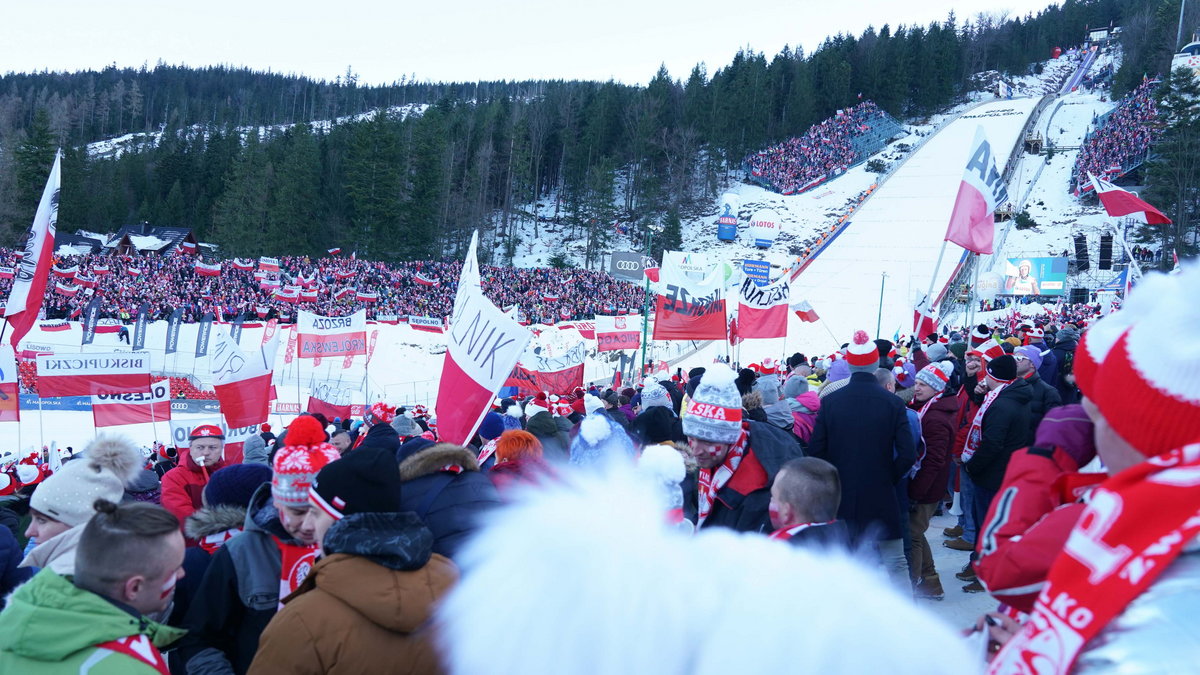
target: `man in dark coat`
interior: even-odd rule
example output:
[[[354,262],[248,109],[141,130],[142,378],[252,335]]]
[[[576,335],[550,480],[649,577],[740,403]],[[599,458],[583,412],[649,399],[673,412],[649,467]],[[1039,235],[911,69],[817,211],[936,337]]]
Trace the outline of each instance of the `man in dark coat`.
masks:
[[[938,504],[945,495],[952,462],[952,449],[955,439],[959,400],[949,389],[954,367],[945,361],[926,366],[917,373],[913,401],[909,407],[918,412],[925,453],[918,459],[916,472],[908,486],[910,508],[908,521],[911,546],[910,570],[916,596],[940,600],[944,593],[925,534]]]
[[[880,355],[875,345],[862,330],[855,332],[846,357],[851,373],[848,383],[823,399],[815,424],[808,450],[809,455],[827,460],[837,467],[842,485],[842,498],[837,517],[846,522],[854,543],[865,536],[876,535],[883,565],[898,588],[911,592],[903,543],[908,531],[907,523],[901,523],[901,508],[894,487],[910,470],[916,458],[916,450],[903,401],[882,387],[875,377]]]
[[[1030,437],[1035,436],[1038,425],[1050,409],[1062,405],[1061,397],[1057,389],[1044,382],[1040,376],[1041,354],[1037,347],[1030,345],[1016,348],[1013,355],[1016,360],[1018,378],[1023,379],[1029,383],[1031,388],[1031,422]]]
[[[699,467],[695,480],[689,477],[684,486],[684,515],[700,528],[725,527],[739,531],[771,532],[769,512],[771,483],[784,463],[802,455],[799,446],[791,435],[768,424],[742,420],[741,400],[735,382],[735,374],[727,367],[717,364],[705,371],[694,388],[682,421],[682,430],[688,441],[689,452]]]
[[[480,515],[502,502],[491,480],[480,471],[475,453],[463,447],[447,443],[439,443],[419,450],[401,462],[399,468],[402,485],[400,499],[403,511],[414,511],[433,535],[433,551],[452,559],[460,547],[480,525]]]
[[[1073,362],[1080,335],[1079,331],[1069,324],[1058,330],[1055,336],[1055,344],[1051,351],[1057,366],[1056,372],[1053,379],[1048,378],[1046,383],[1058,389],[1063,404],[1078,403],[1078,390],[1074,384]]]
[[[786,541],[794,546],[820,548],[844,548],[848,546],[848,534],[844,523],[835,519],[842,492],[836,467],[823,460],[812,457],[802,457],[788,461],[780,470],[771,486],[771,520],[775,530],[770,534],[770,539]]]
[[[367,432],[360,437],[361,439],[355,448],[377,448],[389,451],[394,455],[401,445],[401,440],[398,433],[391,424],[396,414],[395,409],[382,403],[375,403],[364,417],[364,424],[367,428]]]

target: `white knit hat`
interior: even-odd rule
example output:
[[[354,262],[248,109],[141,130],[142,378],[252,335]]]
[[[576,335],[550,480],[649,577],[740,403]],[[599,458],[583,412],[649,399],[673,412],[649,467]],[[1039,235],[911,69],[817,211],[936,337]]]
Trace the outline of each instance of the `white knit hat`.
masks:
[[[671,408],[673,404],[667,390],[657,383],[650,383],[645,386],[641,393],[641,408],[646,409],[656,406],[666,407]]]
[[[683,433],[687,436],[715,443],[735,443],[742,433],[742,401],[736,386],[736,374],[725,365],[715,364],[704,371],[699,384],[690,398],[682,422]]]
[[[120,502],[127,482],[137,475],[142,468],[142,455],[132,441],[122,436],[99,435],[85,448],[81,457],[69,462],[38,486],[30,501],[31,508],[53,519],[72,527],[86,523],[94,513],[94,501],[102,498],[115,503]]]
[[[852,370],[877,369],[879,361],[879,349],[875,342],[870,339],[865,330],[859,330],[854,333],[847,350],[846,359]]]

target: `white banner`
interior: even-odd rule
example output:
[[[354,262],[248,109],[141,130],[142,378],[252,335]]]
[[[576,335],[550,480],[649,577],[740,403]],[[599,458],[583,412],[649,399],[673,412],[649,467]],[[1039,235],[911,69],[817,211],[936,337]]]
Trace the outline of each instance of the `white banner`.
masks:
[[[300,310],[298,314],[297,324],[298,338],[298,358],[334,357],[366,355],[366,312],[364,308],[347,317],[327,317]]]

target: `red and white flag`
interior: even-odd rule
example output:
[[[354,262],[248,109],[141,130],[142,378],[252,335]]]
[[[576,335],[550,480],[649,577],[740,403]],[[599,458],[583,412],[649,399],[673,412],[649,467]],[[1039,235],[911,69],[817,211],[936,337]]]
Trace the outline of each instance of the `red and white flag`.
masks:
[[[4,315],[11,327],[10,344],[15,351],[20,341],[29,331],[37,319],[44,299],[53,257],[61,182],[61,150],[56,155],[29,233],[26,239],[9,298],[6,303]]]
[[[221,272],[221,266],[219,263],[215,264],[206,264],[197,260],[194,266],[195,273],[201,276],[214,277],[220,276]]]
[[[143,352],[117,352],[109,353],[39,354],[36,358],[39,394],[43,397],[88,396],[104,393],[139,393],[149,391],[151,383],[149,354]]]
[[[419,316],[415,316],[409,315],[407,323],[415,330],[429,332],[440,333],[444,333],[444,323],[439,319],[431,317]]]
[[[632,349],[639,349],[641,345],[642,323],[641,317],[595,315],[594,333],[598,351],[610,351]]]
[[[264,257],[259,258],[258,265],[258,270],[266,272],[280,272],[280,264],[278,258]]]
[[[975,137],[950,218],[945,240],[959,245],[968,250],[981,254],[993,254],[995,231],[994,214],[997,208],[1008,200],[1006,185],[997,169],[992,147],[986,138],[982,126],[976,128]]]
[[[418,273],[413,277],[417,284],[425,286],[434,287],[439,285],[439,281],[434,278]]]
[[[340,247],[337,247],[329,249],[328,248],[327,253],[330,255],[335,256],[341,253],[342,249]]]
[[[356,295],[356,288],[344,288],[334,293],[334,297],[336,300],[340,300]]]
[[[57,282],[54,289],[56,293],[69,297],[74,297],[80,290],[80,286],[72,285],[62,282]]]
[[[223,416],[230,427],[243,427],[260,423],[266,420],[268,415],[273,370],[278,344],[278,333],[276,321],[271,321],[267,325],[261,346],[252,352],[242,352],[223,327],[215,329],[212,336],[211,359],[214,386]]]
[[[310,413],[322,413],[329,421],[338,418],[345,419],[351,417],[352,407],[350,404],[342,405],[338,405],[330,403],[310,395],[306,409]]]
[[[938,328],[938,323],[933,309],[929,307],[928,300],[924,298],[914,309],[914,333],[919,339],[932,333],[936,333]]]
[[[801,301],[791,305],[791,308],[803,322],[815,322],[819,320],[819,316],[810,303],[806,300]]]
[[[233,267],[238,270],[243,271],[249,271],[254,269],[254,262],[240,259],[234,259],[232,263]]]
[[[149,390],[137,393],[101,393],[92,396],[92,407],[94,426],[98,428],[102,427],[167,421],[171,419],[169,380],[161,380],[154,383]]]
[[[58,266],[54,266],[52,271],[55,277],[71,280],[75,278],[79,271],[78,265],[67,268],[62,268]]]
[[[552,394],[565,395],[583,386],[586,351],[585,343],[579,342],[572,348],[554,356],[548,356],[543,349],[536,354],[528,350],[513,368],[508,378],[505,382],[505,386],[516,386],[521,394],[535,394],[540,391]]]
[[[717,265],[710,270],[703,279],[695,280],[687,276],[687,271],[672,257],[666,259],[660,271],[655,305],[654,340],[723,340],[727,338],[726,301],[723,265]]]
[[[300,300],[304,302],[314,302],[318,301],[319,292],[315,289],[310,290],[305,290],[300,293]]]
[[[737,337],[741,339],[786,337],[790,287],[785,278],[765,286],[758,286],[751,278],[745,278],[739,291],[739,302],[737,324]]]
[[[1134,194],[1088,172],[1089,178],[1101,203],[1109,216],[1114,217],[1128,216],[1140,222],[1152,225],[1173,223],[1163,213]]]
[[[185,255],[194,255],[197,251],[197,247],[196,243],[184,241],[179,244],[177,248],[178,254]]]
[[[10,267],[5,266],[0,268],[0,279],[11,279],[15,277],[15,267]]]
[[[348,317],[327,317],[299,310],[295,333],[298,333],[298,358],[307,358],[366,355],[366,310],[361,310]]]
[[[127,274],[131,276],[139,276],[143,273],[140,268],[132,267],[127,267],[126,270]]]
[[[9,345],[0,345],[0,422],[11,421],[19,421],[20,417],[19,394],[19,376],[14,351]]]
[[[356,292],[356,300],[366,303],[372,303],[377,302],[379,298],[378,293],[372,292]]]
[[[96,276],[101,276],[106,275],[111,273],[110,265],[104,264],[96,264],[92,266],[92,273]]]
[[[493,304],[483,293],[478,283],[477,236],[475,232],[464,263],[455,301],[455,307],[439,386],[436,409],[438,414],[440,440],[462,445],[469,441],[493,402],[496,393],[504,384],[531,339],[531,333]]]

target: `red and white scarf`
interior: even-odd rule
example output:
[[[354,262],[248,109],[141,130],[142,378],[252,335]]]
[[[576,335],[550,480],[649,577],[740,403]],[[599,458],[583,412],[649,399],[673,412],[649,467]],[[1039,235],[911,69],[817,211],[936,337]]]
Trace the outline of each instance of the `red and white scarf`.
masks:
[[[153,668],[162,675],[170,675],[166,660],[147,635],[141,634],[137,634],[95,645],[97,648],[119,653]]]
[[[1054,562],[1030,618],[1021,632],[1004,646],[989,666],[989,674],[1068,674],[1083,647],[1146,590],[1200,532],[1200,444],[1193,444],[1149,459],[1114,476],[1093,491],[1089,505],[1072,530],[1064,548]]]
[[[1005,383],[994,389],[987,394],[982,404],[977,411],[967,435],[961,458],[964,463],[971,459],[981,443],[981,437],[982,421],[987,410],[997,397],[1009,384]]]
[[[712,509],[716,494],[730,479],[738,467],[745,453],[748,436],[747,432],[743,430],[737,441],[730,448],[722,464],[714,469],[700,469],[698,473],[698,508],[697,527],[703,524]]]
[[[223,544],[236,535],[243,531],[243,526],[226,530],[213,534],[208,535],[198,542],[200,548],[211,555],[215,553]]]
[[[279,594],[279,609],[283,608],[283,600],[296,590],[305,579],[315,563],[319,548],[316,544],[308,546],[299,546],[286,543],[277,537],[273,537],[281,553],[281,574]]]
[[[498,438],[487,441],[481,449],[477,457],[477,463],[481,466],[491,457],[495,454],[498,446]]]
[[[917,411],[919,419],[923,422],[924,416],[934,403],[942,398],[945,392],[943,391],[937,393],[921,406],[921,408]]]
[[[785,541],[789,540],[802,531],[815,526],[829,525],[835,522],[833,519],[822,523],[809,522],[791,526],[787,528],[782,528],[775,531],[769,535],[769,539]]]

